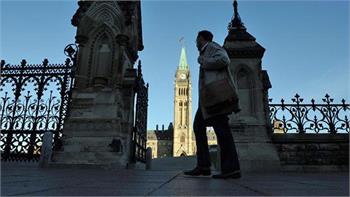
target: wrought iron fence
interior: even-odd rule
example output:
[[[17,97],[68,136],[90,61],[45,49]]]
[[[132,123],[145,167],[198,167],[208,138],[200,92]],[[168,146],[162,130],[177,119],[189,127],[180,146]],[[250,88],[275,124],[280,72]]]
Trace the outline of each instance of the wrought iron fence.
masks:
[[[1,160],[8,160],[37,161],[40,156],[43,134],[48,131],[54,133],[54,146],[59,145],[59,138],[62,131],[65,118],[68,114],[72,88],[74,80],[74,70],[76,49],[75,51],[71,46],[67,55],[71,59],[67,58],[65,64],[50,64],[46,58],[41,65],[28,65],[26,60],[22,60],[21,65],[12,65],[6,64],[4,60],[1,60],[0,100],[0,121],[1,133],[0,142]]]
[[[147,129],[148,97],[148,89],[149,85],[145,83],[142,74],[141,65],[141,61],[139,61],[138,64],[138,72],[136,86],[136,92],[137,96],[136,101],[136,108],[135,123],[132,134],[132,145],[133,149],[132,154],[132,160],[133,162],[138,161],[145,163],[146,161],[146,145],[147,137],[146,135]]]
[[[311,104],[303,104],[304,99],[297,94],[290,100],[294,103],[290,104],[286,104],[283,98],[281,101],[281,104],[269,104],[270,112],[270,117],[272,128],[274,133],[328,133],[332,134],[337,133],[349,133],[350,127],[350,119],[349,121],[350,109],[349,104],[345,104],[345,99],[342,99],[341,104],[333,104],[334,99],[327,94],[325,96],[322,100],[324,104],[316,104],[314,99],[311,100]],[[269,99],[270,103],[273,99]]]

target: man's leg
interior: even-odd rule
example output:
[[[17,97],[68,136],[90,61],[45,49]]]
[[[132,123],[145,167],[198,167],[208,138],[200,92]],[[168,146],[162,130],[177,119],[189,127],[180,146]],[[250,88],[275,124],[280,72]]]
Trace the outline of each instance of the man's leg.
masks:
[[[227,116],[220,116],[213,118],[211,121],[215,131],[220,148],[221,164],[221,168],[222,174],[233,173],[231,172],[239,171],[240,167],[237,153],[232,134],[230,130],[230,129]]]
[[[211,174],[210,166],[210,162],[208,146],[206,131],[206,126],[199,107],[195,116],[194,123],[193,127],[196,141],[197,151],[197,166],[193,169],[188,171],[184,171],[185,176],[186,175],[195,176],[203,175],[207,176]]]
[[[207,136],[206,131],[206,126],[200,109],[199,107],[196,113],[194,121],[193,126],[195,137],[197,149],[197,166],[201,167],[205,167],[209,168],[211,164],[210,162],[210,158],[209,153]]]

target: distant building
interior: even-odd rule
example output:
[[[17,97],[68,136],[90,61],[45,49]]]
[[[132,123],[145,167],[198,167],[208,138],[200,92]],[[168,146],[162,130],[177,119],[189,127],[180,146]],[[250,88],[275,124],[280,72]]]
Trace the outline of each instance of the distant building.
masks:
[[[284,133],[285,127],[284,129],[283,122],[281,121],[276,121],[276,119],[273,123],[273,132],[276,133]]]
[[[157,125],[155,130],[148,130],[147,133],[147,147],[151,147],[152,149],[152,158],[172,157],[173,155],[173,149],[172,151],[173,145],[173,127],[172,123],[170,123],[167,130],[164,129],[164,125],[162,125],[162,130],[159,130]]]
[[[170,123],[167,129],[164,129],[164,125],[162,125],[162,129],[160,130],[156,124],[156,130],[148,130],[147,133],[147,147],[151,147],[152,149],[152,158],[174,157],[173,150],[173,133],[174,129],[172,123]],[[212,127],[208,127],[207,129],[207,133],[208,143],[209,147],[215,147],[217,144],[217,139],[214,131]],[[194,146],[196,147],[195,144],[194,142]],[[184,156],[186,155],[181,155]]]
[[[177,68],[175,76],[174,99],[174,130],[173,137],[174,141],[173,146],[173,156],[183,156],[194,155],[196,152],[195,137],[192,128],[192,88],[191,77],[186,55],[185,48],[182,46],[179,64]]]

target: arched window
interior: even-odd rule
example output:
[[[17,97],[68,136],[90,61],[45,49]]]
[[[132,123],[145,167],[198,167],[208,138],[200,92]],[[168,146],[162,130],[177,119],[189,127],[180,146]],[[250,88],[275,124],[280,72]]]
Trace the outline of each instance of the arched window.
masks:
[[[180,121],[180,125],[183,125],[182,119],[183,113],[182,115],[183,107],[183,103],[181,100],[180,102],[179,106],[180,104],[179,111],[180,117],[179,115]]]
[[[237,83],[239,95],[241,99],[240,98],[240,103],[242,111],[239,113],[242,115],[253,115],[255,110],[254,109],[254,103],[253,86],[254,86],[252,73],[249,70],[242,68],[237,72]]]
[[[112,42],[109,36],[105,33],[104,32],[98,39],[95,44],[94,49],[96,52],[94,56],[94,60],[93,61],[94,63],[93,67],[94,71],[93,70],[94,76],[93,83],[103,85],[107,85],[108,82],[107,77],[111,71],[112,65],[111,67],[112,61],[112,50],[110,44]]]
[[[180,143],[185,143],[185,136],[183,134],[180,138]]]

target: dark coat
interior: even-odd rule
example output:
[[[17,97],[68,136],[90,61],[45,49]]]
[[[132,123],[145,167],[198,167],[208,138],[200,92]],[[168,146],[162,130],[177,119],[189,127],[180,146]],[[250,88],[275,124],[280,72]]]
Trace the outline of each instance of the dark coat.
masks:
[[[204,120],[218,115],[231,114],[232,110],[228,111],[228,109],[223,108],[218,112],[214,114],[209,114],[204,106],[205,106],[205,99],[203,99],[201,95],[205,94],[205,86],[215,81],[221,80],[227,78],[228,78],[231,86],[234,91],[235,98],[232,98],[236,101],[237,109],[238,107],[238,100],[237,87],[229,70],[230,60],[227,53],[225,49],[218,44],[214,42],[209,42],[205,49],[204,53],[200,56],[201,60],[199,82],[199,100],[200,106]],[[211,99],[219,99],[221,95],[216,95]]]

